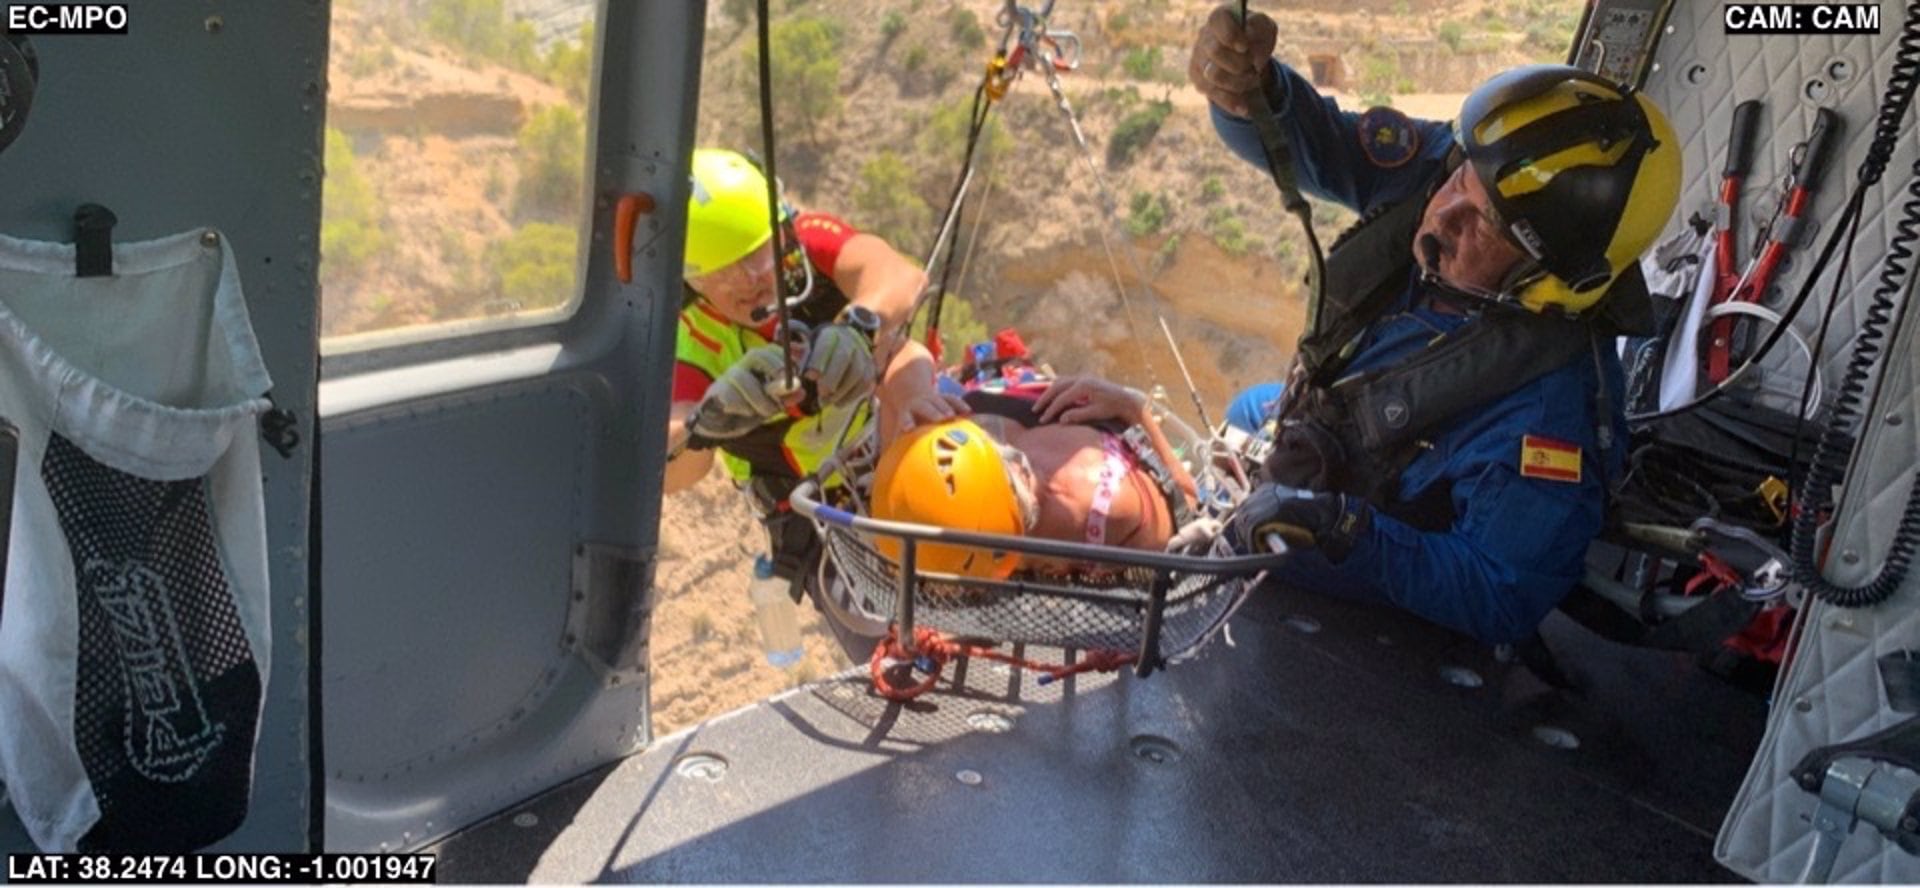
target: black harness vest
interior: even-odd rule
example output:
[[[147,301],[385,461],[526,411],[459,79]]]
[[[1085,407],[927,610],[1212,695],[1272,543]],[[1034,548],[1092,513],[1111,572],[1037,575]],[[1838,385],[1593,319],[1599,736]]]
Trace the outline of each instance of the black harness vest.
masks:
[[[1449,490],[1438,484],[1409,501],[1400,500],[1400,475],[1428,443],[1426,439],[1464,412],[1495,402],[1585,353],[1598,354],[1612,336],[1643,326],[1652,308],[1636,264],[1621,274],[1590,320],[1543,315],[1508,305],[1485,305],[1474,320],[1438,338],[1410,358],[1393,365],[1342,376],[1368,330],[1404,296],[1414,271],[1410,250],[1431,191],[1431,187],[1365,218],[1335,242],[1327,257],[1321,329],[1302,337],[1283,399],[1273,453],[1266,464],[1269,479],[1294,487],[1359,495],[1388,514],[1425,530],[1446,529],[1454,518]],[[1596,396],[1599,441],[1604,449],[1612,443],[1611,410],[1604,384]],[[1443,177],[1455,166],[1450,161],[1439,174]]]

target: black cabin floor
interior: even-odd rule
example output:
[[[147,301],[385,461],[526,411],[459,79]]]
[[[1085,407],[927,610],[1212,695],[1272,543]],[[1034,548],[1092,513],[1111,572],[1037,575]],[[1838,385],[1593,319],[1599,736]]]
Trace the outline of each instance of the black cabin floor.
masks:
[[[1711,843],[1764,729],[1765,702],[1702,671],[1687,657],[1611,645],[1556,615],[1544,634],[1582,693],[1556,691],[1472,641],[1386,610],[1266,590],[1234,620],[1232,648],[1216,640],[1200,657],[1147,678],[1095,674],[1048,686],[994,664],[971,663],[957,683],[902,707],[871,695],[862,668],[659,740],[645,753],[571,783],[439,844],[442,881],[469,882],[1726,882],[1735,875],[1714,863]],[[1483,684],[1467,688],[1448,680],[1450,670],[1469,669]],[[687,763],[700,754],[724,761],[724,772]],[[1572,736],[1576,749],[1542,741]]]

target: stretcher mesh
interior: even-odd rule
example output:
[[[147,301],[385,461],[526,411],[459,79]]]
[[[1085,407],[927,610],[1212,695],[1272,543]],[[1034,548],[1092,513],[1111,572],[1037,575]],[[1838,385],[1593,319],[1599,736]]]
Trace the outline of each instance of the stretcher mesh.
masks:
[[[1145,637],[1156,576],[1165,571],[1169,579],[1157,649],[1159,659],[1177,658],[1205,641],[1250,590],[1251,572],[1186,571],[1090,563],[1062,569],[1022,570],[1005,582],[924,574],[916,578],[912,622],[953,636],[1089,650],[1102,649],[1140,651]],[[875,549],[867,533],[836,525],[822,527],[841,579],[851,587],[854,603],[876,617],[897,622],[900,580],[897,564]]]

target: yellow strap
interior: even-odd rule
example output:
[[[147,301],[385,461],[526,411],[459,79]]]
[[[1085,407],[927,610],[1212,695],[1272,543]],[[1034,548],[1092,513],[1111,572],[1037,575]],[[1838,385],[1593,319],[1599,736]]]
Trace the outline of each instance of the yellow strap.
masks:
[[[1758,485],[1755,491],[1773,514],[1776,524],[1785,523],[1790,492],[1789,486],[1780,478],[1769,476]]]

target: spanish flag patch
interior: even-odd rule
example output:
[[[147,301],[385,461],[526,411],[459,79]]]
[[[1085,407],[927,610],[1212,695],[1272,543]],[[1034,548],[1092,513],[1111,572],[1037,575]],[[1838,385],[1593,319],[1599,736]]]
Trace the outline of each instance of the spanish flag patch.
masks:
[[[1579,484],[1582,477],[1581,449],[1573,444],[1546,437],[1528,435],[1523,437],[1520,459],[1520,472],[1523,477],[1538,478]]]

